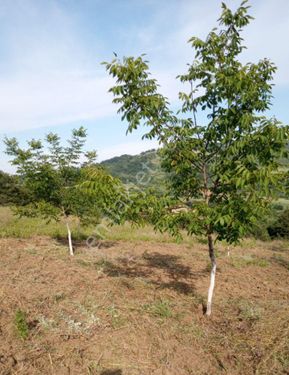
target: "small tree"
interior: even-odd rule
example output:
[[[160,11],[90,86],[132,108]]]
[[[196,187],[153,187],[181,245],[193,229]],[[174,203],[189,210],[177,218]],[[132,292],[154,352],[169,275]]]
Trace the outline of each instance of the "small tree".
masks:
[[[195,60],[189,66],[187,73],[178,77],[183,83],[188,85],[188,92],[178,94],[183,106],[175,115],[169,108],[168,100],[158,92],[157,80],[151,78],[147,61],[143,61],[143,56],[137,58],[129,57],[122,60],[115,59],[110,63],[104,63],[110,75],[116,78],[117,84],[109,90],[115,95],[113,102],[120,105],[119,111],[122,115],[122,120],[127,120],[129,133],[143,124],[151,128],[145,137],[150,139],[156,137],[162,146],[163,167],[171,174],[171,195],[188,204],[188,212],[171,213],[162,206],[155,218],[155,227],[176,234],[183,228],[190,234],[206,235],[208,243],[209,255],[212,267],[206,314],[210,316],[217,267],[214,246],[215,240],[225,240],[229,243],[236,243],[259,217],[278,184],[278,159],[281,155],[288,140],[288,128],[282,125],[274,118],[268,119],[262,114],[270,107],[272,95],[272,78],[277,68],[267,59],[254,63],[242,64],[239,57],[244,48],[240,34],[243,28],[248,25],[252,18],[248,13],[247,1],[243,1],[235,14],[222,3],[222,13],[219,21],[220,29],[214,28],[204,40],[194,37],[189,40],[195,51]],[[196,118],[200,110],[208,117],[206,123],[200,123]]]
[[[121,185],[120,181],[109,176],[106,171],[95,163],[96,157],[95,151],[85,153],[83,149],[87,135],[85,128],[81,127],[73,131],[67,147],[62,146],[60,138],[57,134],[50,133],[45,137],[46,148],[40,140],[32,140],[28,142],[28,149],[21,148],[15,138],[5,139],[6,153],[13,158],[11,164],[16,166],[18,174],[24,186],[30,193],[33,203],[17,207],[17,213],[21,216],[38,216],[48,220],[56,220],[65,219],[68,237],[70,255],[74,255],[73,250],[69,216],[76,216],[83,225],[98,224],[102,212],[109,206],[113,204],[113,192],[118,190]],[[87,194],[82,185],[87,181],[94,184],[94,194]]]

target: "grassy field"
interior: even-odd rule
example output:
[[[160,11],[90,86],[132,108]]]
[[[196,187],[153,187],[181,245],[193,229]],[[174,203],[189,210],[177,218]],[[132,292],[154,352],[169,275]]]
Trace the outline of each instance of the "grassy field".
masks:
[[[44,220],[37,218],[19,218],[13,214],[12,210],[8,207],[0,207],[0,238],[12,237],[13,238],[31,238],[37,236],[48,236],[57,239],[65,239],[67,235],[66,230],[65,223],[52,221],[48,223]],[[167,234],[156,233],[151,226],[147,226],[140,228],[133,227],[126,223],[125,225],[112,227],[104,225],[101,233],[105,239],[110,240],[139,241],[176,242],[176,240]],[[80,227],[79,224],[72,219],[71,221],[72,235],[75,240],[84,240],[91,236],[94,236],[96,228],[92,226],[87,228]],[[184,235],[184,243],[192,243],[192,239]]]
[[[186,239],[177,245],[171,238],[154,233],[152,228],[132,229],[128,226],[111,228],[99,247],[89,248],[79,239],[91,234],[92,227],[81,233],[75,243],[75,257],[69,257],[62,223],[47,225],[35,219],[25,219],[15,220],[8,209],[1,208],[0,269],[0,374],[39,374],[150,375],[214,375],[218,374],[239,375],[254,375],[289,374],[289,243],[282,241],[264,242],[248,239],[239,246],[230,249],[230,256],[226,246],[217,245],[218,269],[213,315],[209,320],[203,314],[203,307],[206,297],[209,275],[208,259],[206,245],[195,239]],[[76,222],[73,230],[78,231]]]

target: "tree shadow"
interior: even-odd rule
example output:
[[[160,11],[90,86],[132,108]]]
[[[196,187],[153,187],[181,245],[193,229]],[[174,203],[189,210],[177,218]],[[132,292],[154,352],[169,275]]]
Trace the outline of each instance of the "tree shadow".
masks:
[[[108,249],[114,247],[116,245],[117,241],[110,241],[106,240],[104,241],[98,241],[95,245],[89,246],[87,246],[87,241],[85,244],[86,246],[91,248],[92,249]]]
[[[147,263],[149,267],[160,269],[166,272],[172,279],[177,280],[181,277],[184,278],[191,278],[192,276],[191,268],[188,266],[186,266],[179,262],[181,256],[162,254],[155,252],[150,254],[146,253],[143,254],[143,258]]]
[[[100,265],[102,269],[105,274],[111,277],[126,277],[131,278],[144,277],[148,277],[150,274],[149,270],[143,269],[137,265],[131,266],[113,263],[113,262],[105,260],[104,262],[98,262],[94,265],[96,265],[98,269]]]
[[[289,271],[289,260],[288,260],[284,258],[280,255],[273,255],[275,256],[271,257],[271,261],[283,267]]]
[[[193,272],[189,266],[184,265],[180,262],[181,256],[162,254],[156,252],[150,253],[145,252],[141,257],[121,257],[115,260],[117,263],[105,260],[105,261],[96,263],[97,268],[100,266],[105,274],[111,277],[144,278],[143,279],[161,289],[170,289],[182,294],[197,296],[194,284],[194,280],[207,275],[206,271]]]
[[[88,238],[87,236],[83,236],[82,238],[72,239],[72,242],[74,251],[76,251],[81,248],[85,248],[94,250],[101,249],[108,249],[114,247],[116,243],[116,241],[107,241],[97,240],[93,243],[93,239]],[[68,242],[67,237],[58,235],[53,238],[60,244],[60,245],[69,247],[68,246]]]
[[[273,244],[270,248],[271,251],[276,252],[286,252],[288,251],[288,247],[285,245],[284,247],[284,243],[279,243],[281,244]]]
[[[102,375],[122,375],[123,373],[121,369],[108,369],[103,371],[99,374]]]
[[[158,286],[159,289],[169,289],[174,290],[179,293],[181,294],[188,295],[195,295],[195,288],[190,284],[186,282],[178,281],[172,281],[170,282],[153,282],[154,284]]]

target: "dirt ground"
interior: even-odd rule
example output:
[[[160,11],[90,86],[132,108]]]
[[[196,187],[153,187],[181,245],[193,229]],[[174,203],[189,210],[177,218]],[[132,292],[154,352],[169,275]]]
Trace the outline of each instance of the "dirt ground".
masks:
[[[208,258],[205,244],[196,243],[192,248],[183,244],[139,242],[104,242],[100,248],[90,249],[80,244],[73,259],[69,258],[66,247],[57,241],[42,236],[31,240],[0,239],[0,375],[24,374],[79,375],[85,374],[114,375],[208,375],[225,374],[234,375],[289,374],[289,252],[283,242],[263,243],[247,243],[232,250],[229,257],[226,248],[219,247],[217,279],[212,317],[208,319],[202,314],[209,281]],[[20,312],[25,318],[27,337],[21,338],[21,328],[15,318]]]

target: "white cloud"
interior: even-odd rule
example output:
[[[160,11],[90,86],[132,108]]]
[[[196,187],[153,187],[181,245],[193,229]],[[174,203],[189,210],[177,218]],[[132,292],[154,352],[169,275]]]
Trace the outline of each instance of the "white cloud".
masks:
[[[90,52],[79,36],[77,21],[72,13],[67,15],[56,2],[40,3],[28,0],[24,2],[16,0],[13,5],[4,0],[4,4],[0,10],[0,22],[5,17],[11,21],[5,28],[6,51],[4,51],[6,59],[9,63],[0,62],[0,132],[16,131],[56,125],[72,122],[100,118],[115,113],[115,108],[111,102],[111,97],[107,92],[112,82],[107,75],[100,75],[97,68],[97,57],[91,60]],[[98,47],[94,46],[94,50],[97,54]]]
[[[187,41],[194,35],[204,39],[212,28],[218,25],[217,20],[221,11],[220,1],[206,1],[178,1],[178,8],[165,8],[163,14],[156,18],[153,33],[151,27],[149,32],[151,48],[148,57],[155,72],[155,76],[159,78],[163,91],[174,102],[177,98],[176,92],[183,89],[176,79],[176,75],[184,73],[187,69],[186,64],[193,62],[194,52]],[[249,12],[255,19],[243,30],[244,43],[248,48],[242,57],[243,61],[257,62],[264,57],[268,58],[278,66],[274,81],[277,87],[289,87],[289,71],[288,67],[289,55],[289,47],[285,40],[289,34],[289,7],[288,0],[253,0],[248,3],[252,6]],[[238,7],[241,1],[229,0],[224,2],[233,10]],[[170,26],[169,30],[162,34],[161,30],[165,30],[168,22]],[[139,35],[144,34],[139,31]]]
[[[9,57],[9,64],[0,61],[0,132],[17,131],[105,117],[116,113],[116,106],[111,104],[111,96],[106,93],[112,82],[103,70],[97,71],[97,59],[98,45],[93,45],[91,49],[84,41],[78,23],[77,15],[73,11],[66,13],[60,6],[61,2],[11,1],[3,0],[0,4],[0,21],[5,25],[5,33],[1,36],[6,39],[4,55]],[[193,51],[186,41],[194,34],[204,38],[208,31],[216,25],[216,21],[220,13],[220,1],[196,1],[182,0],[169,2],[160,0],[157,6],[154,1],[146,1],[148,5],[155,6],[156,10],[150,24],[139,28],[137,23],[126,33],[123,27],[124,41],[133,41],[139,51],[147,52],[154,74],[162,86],[160,90],[173,102],[177,102],[177,92],[183,89],[182,85],[175,79],[176,75],[186,71],[186,63],[193,60]],[[256,18],[245,31],[246,43],[249,48],[244,57],[249,60],[255,61],[262,57],[269,57],[278,65],[278,71],[275,83],[279,86],[289,86],[289,71],[287,67],[289,56],[289,48],[285,41],[289,33],[289,11],[288,0],[252,0],[252,13]],[[236,8],[241,1],[227,0],[229,6]],[[106,51],[111,52],[111,47],[108,43]],[[107,40],[98,41],[102,46]]]
[[[255,18],[248,27],[245,33],[245,39],[248,49],[244,54],[247,59],[251,61],[257,61],[262,58],[266,57],[276,64],[278,68],[275,79],[275,84],[279,86],[289,86],[289,72],[288,68],[289,52],[288,42],[286,42],[289,34],[289,5],[288,0],[280,0],[276,1],[270,0],[265,0],[261,1],[251,1],[252,7],[251,12]]]
[[[98,77],[96,73],[88,76],[84,73],[78,72],[72,74],[63,72],[56,72],[43,75],[28,75],[11,80],[0,79],[0,128],[1,132],[43,127],[72,122],[104,117],[115,113],[115,108],[111,103],[111,97],[107,93],[108,88],[111,86],[112,82],[108,77]]]

